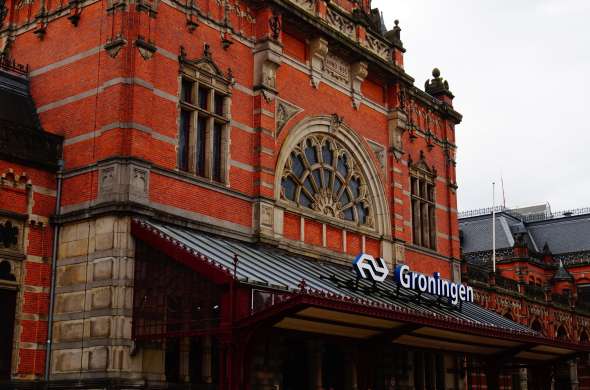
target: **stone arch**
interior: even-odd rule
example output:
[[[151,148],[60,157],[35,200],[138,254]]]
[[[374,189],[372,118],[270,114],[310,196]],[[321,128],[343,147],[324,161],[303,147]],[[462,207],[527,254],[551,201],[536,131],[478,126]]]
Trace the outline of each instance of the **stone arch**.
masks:
[[[275,200],[281,203],[281,182],[286,163],[293,149],[305,138],[315,133],[328,135],[344,146],[358,162],[359,169],[365,177],[369,196],[371,197],[373,207],[374,227],[375,232],[387,238],[392,236],[391,227],[390,212],[385,191],[384,181],[377,168],[379,164],[371,153],[370,148],[364,139],[348,126],[342,122],[341,118],[334,116],[319,116],[307,117],[293,127],[283,142],[276,164],[276,173],[274,186],[275,192]]]

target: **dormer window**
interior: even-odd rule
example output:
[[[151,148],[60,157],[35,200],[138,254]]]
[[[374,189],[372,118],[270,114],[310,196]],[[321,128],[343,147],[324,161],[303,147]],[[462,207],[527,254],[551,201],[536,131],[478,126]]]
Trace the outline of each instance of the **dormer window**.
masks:
[[[182,61],[180,107],[178,146],[178,169],[215,182],[227,183],[228,170],[227,166],[228,154],[230,91],[230,80],[223,75],[211,59],[210,55],[206,50],[204,58],[194,61]]]

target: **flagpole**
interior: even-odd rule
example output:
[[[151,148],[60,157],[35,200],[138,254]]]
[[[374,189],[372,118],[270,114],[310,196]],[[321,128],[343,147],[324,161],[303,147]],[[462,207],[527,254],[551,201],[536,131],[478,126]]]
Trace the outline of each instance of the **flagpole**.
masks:
[[[492,217],[492,263],[494,275],[496,272],[496,234],[495,230],[496,220],[495,215],[496,217],[495,202],[495,182],[492,183],[493,189],[493,196]]]

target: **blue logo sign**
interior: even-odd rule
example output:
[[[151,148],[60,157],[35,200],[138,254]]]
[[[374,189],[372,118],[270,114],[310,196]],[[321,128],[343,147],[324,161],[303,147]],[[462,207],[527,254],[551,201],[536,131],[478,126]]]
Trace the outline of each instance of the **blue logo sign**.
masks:
[[[390,272],[385,262],[381,257],[376,259],[372,256],[367,254],[361,254],[353,261],[353,266],[358,276],[365,279],[370,279],[377,282],[384,282]]]
[[[448,298],[451,303],[455,305],[461,302],[474,302],[474,292],[472,287],[462,284],[458,284],[441,278],[440,273],[436,272],[429,276],[411,271],[410,267],[406,265],[399,265],[395,267],[394,275],[394,279],[398,286],[409,289],[432,295]],[[369,279],[375,282],[384,282],[389,274],[389,270],[385,261],[381,258],[376,258],[367,254],[361,254],[353,261],[353,266],[359,278]]]

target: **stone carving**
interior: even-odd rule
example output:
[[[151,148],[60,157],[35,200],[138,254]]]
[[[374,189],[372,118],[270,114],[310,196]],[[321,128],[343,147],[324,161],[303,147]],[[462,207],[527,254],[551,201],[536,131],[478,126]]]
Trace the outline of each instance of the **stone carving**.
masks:
[[[349,85],[351,78],[350,65],[343,60],[339,57],[329,52],[326,56],[324,64],[325,73],[326,77],[327,77],[336,82],[345,85]]]
[[[374,54],[388,62],[392,62],[391,50],[390,46],[385,42],[376,36],[368,32],[366,36],[365,47],[368,49]]]
[[[309,46],[311,74],[311,79],[312,85],[317,89],[321,80],[324,69],[324,65],[326,57],[328,53],[328,41],[320,37],[318,37],[310,41]]]
[[[391,149],[395,158],[399,161],[405,152],[404,151],[402,136],[407,127],[407,115],[401,109],[397,109],[392,111],[389,115],[388,120],[389,124],[388,124],[390,136],[392,141]]]
[[[107,52],[111,58],[115,58],[123,47],[124,46],[126,45],[127,41],[121,36],[117,36],[117,37],[109,39],[105,45],[104,44],[104,48]]]
[[[105,166],[99,167],[99,183],[98,202],[129,201],[139,202],[143,203],[148,201],[149,184],[149,169],[136,163],[131,163],[124,161],[112,162]]]
[[[115,183],[115,177],[114,179],[115,171],[115,167],[110,167],[103,169],[100,176],[101,177],[100,182],[100,190],[103,191],[107,191],[113,188]]]
[[[276,96],[276,75],[278,67],[282,64],[282,46],[274,41],[268,40],[258,43],[254,51],[255,79],[255,86],[271,92]]]
[[[380,163],[382,169],[386,168],[385,167],[386,161],[386,157],[385,148],[381,145],[373,141],[369,140],[367,140],[368,143],[375,154],[377,158]]]
[[[336,113],[335,113],[331,115],[330,126],[330,131],[333,132],[337,132],[340,128],[344,121],[344,118],[340,116]]]
[[[373,206],[366,181],[360,170],[357,162],[347,149],[329,135],[312,134],[301,141],[293,150],[285,165],[282,175],[281,198],[294,204],[298,207],[309,209],[326,216],[351,222],[361,226],[374,227]]]
[[[276,117],[276,137],[278,137],[283,128],[288,121],[292,118],[299,113],[304,110],[294,105],[283,100],[279,99],[277,105],[275,119]]]
[[[308,12],[313,13],[314,13],[316,0],[292,0],[292,2],[301,8]]]
[[[261,224],[270,227],[274,226],[273,225],[273,210],[272,206],[264,205],[266,204],[261,204],[260,207],[260,220]]]
[[[329,25],[343,34],[349,38],[356,40],[356,32],[355,25],[352,21],[338,13],[337,11],[329,7],[328,6],[327,11],[326,18]]]
[[[281,19],[278,15],[274,15],[270,18],[269,23],[269,27],[271,30],[271,35],[272,39],[277,40],[279,39],[282,28],[281,23]]]
[[[15,8],[18,10],[23,8],[28,5],[32,5],[34,2],[34,0],[20,0],[16,2],[16,4]]]
[[[353,105],[355,109],[359,108],[362,101],[362,93],[361,89],[362,83],[368,74],[368,66],[366,62],[361,62],[354,63],[351,67],[352,93]]]
[[[132,184],[133,189],[142,193],[148,192],[147,191],[147,171],[143,169],[137,168],[133,168],[133,175],[131,184]]]
[[[146,60],[151,59],[153,55],[157,50],[156,46],[151,42],[145,40],[145,38],[141,36],[140,35],[136,41],[135,40],[135,45],[138,49],[143,59]]]

